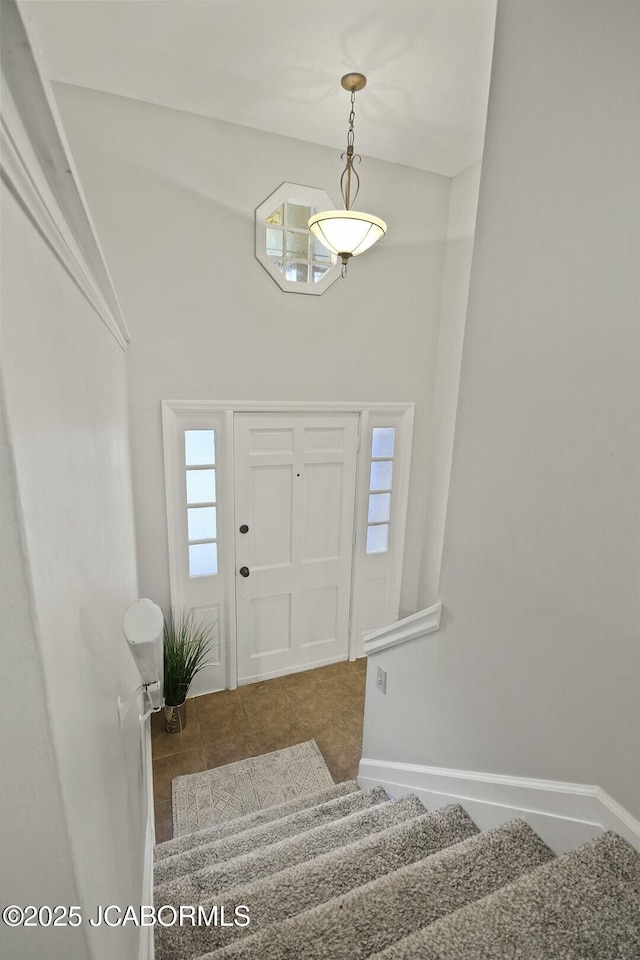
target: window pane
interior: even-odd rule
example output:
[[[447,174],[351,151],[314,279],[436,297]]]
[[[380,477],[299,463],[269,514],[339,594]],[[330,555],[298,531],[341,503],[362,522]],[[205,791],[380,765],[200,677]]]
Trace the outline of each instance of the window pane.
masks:
[[[273,262],[274,266],[282,273],[284,269],[284,264],[282,259],[275,259]]]
[[[187,430],[185,433],[185,461],[187,466],[192,466],[210,464],[215,463],[215,443],[213,430]]]
[[[282,257],[283,253],[283,231],[272,228],[267,228],[266,233],[266,246],[267,254],[270,256]]]
[[[374,523],[386,521],[390,520],[390,509],[391,493],[383,493],[381,494],[370,494],[369,498],[368,523]]]
[[[308,279],[308,264],[293,263],[287,262],[286,269],[286,279],[292,281],[304,282],[306,283]]]
[[[330,267],[321,266],[314,264],[313,267],[313,281],[316,282],[322,278],[329,268]]]
[[[367,529],[367,533],[366,554],[386,552],[388,548],[389,526],[385,524],[384,525],[370,526]]]
[[[394,451],[395,428],[390,427],[388,428],[373,428],[372,435],[372,457],[376,458],[381,457],[393,457]]]
[[[215,502],[216,498],[215,477],[215,469],[209,470],[186,470],[187,503],[191,504]]]
[[[286,231],[286,253],[287,257],[298,259],[307,259],[309,246],[309,233],[298,233]]]
[[[287,203],[287,209],[286,218],[287,226],[297,227],[307,230],[308,224],[311,214],[309,207],[293,203]]]
[[[213,543],[211,544],[198,544],[189,546],[189,574],[191,577],[217,574],[217,544]]]
[[[392,481],[393,461],[375,461],[371,463],[370,482],[370,491],[385,490],[390,490],[392,486]]]
[[[266,224],[283,225],[283,207],[282,205],[270,215],[266,220]]]
[[[317,261],[330,263],[333,261],[333,257],[331,253],[320,241],[313,237],[312,244],[313,260]]]
[[[201,508],[189,508],[187,512],[188,516],[188,538],[190,541],[197,540],[216,539],[217,535],[216,512],[216,507],[203,507]]]

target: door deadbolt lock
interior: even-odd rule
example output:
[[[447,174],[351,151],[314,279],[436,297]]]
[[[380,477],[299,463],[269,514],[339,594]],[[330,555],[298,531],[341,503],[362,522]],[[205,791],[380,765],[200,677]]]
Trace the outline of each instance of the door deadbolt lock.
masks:
[[[246,566],[242,566],[239,570],[240,575],[246,578],[250,575],[250,571],[248,567]]]
[[[242,524],[239,528],[239,532],[242,534],[246,534],[249,530],[249,528],[247,524]]]

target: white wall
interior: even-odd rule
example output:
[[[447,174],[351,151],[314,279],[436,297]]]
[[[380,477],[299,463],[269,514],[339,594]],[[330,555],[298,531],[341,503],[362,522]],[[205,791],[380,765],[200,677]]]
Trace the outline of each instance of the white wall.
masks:
[[[426,512],[417,608],[426,608],[439,599],[438,591],[453,449],[461,364],[471,268],[481,167],[478,161],[451,179],[446,248],[437,353],[437,365],[433,397],[433,424],[426,504]]]
[[[440,633],[379,655],[389,672],[387,698],[372,691],[366,706],[364,756],[382,759],[598,785],[636,816],[640,815],[640,770],[638,758],[640,482],[639,405],[640,117],[638,113],[640,8],[634,0],[603,4],[596,0],[510,0],[499,8],[441,580],[444,622]]]
[[[68,831],[53,752],[53,741],[46,703],[46,691],[34,619],[31,585],[26,557],[14,463],[7,429],[3,396],[1,415],[2,444],[0,462],[2,496],[0,500],[2,540],[0,581],[3,641],[3,695],[0,699],[0,727],[5,732],[2,749],[2,785],[0,829],[3,868],[0,874],[0,901],[4,907],[13,904],[45,904],[54,891],[58,902],[77,904],[78,891],[71,860]],[[68,929],[52,940],[51,931],[43,928],[31,931],[28,940],[23,931],[1,925],[0,944],[4,956],[25,960],[39,954],[62,960],[82,956],[85,950],[84,935]]]
[[[349,266],[349,274],[320,297],[284,294],[254,258],[254,210],[283,180],[323,187],[337,203],[342,162],[337,151],[123,98],[59,84],[54,87],[71,146],[132,335],[128,357],[137,534],[141,591],[167,608],[169,595],[160,400],[408,400],[416,402],[415,456],[401,606],[416,610],[428,464],[428,451],[449,188],[449,179],[364,157],[361,167],[361,204],[386,219],[390,230],[383,241]]]
[[[7,600],[4,610],[3,703],[11,718],[3,726],[2,766],[4,846],[2,903],[77,904],[84,908],[86,923],[73,933],[49,930],[41,943],[31,931],[15,931],[5,956],[26,958],[40,955],[99,960],[136,958],[139,932],[133,927],[112,931],[90,928],[86,921],[98,905],[140,903],[146,826],[137,705],[120,731],[116,698],[128,696],[141,681],[120,630],[123,611],[137,595],[127,420],[124,352],[94,312],[26,214],[2,184],[2,257],[3,371],[6,409],[17,483],[13,484],[8,460],[9,481],[3,491],[9,519],[8,531],[3,530]]]

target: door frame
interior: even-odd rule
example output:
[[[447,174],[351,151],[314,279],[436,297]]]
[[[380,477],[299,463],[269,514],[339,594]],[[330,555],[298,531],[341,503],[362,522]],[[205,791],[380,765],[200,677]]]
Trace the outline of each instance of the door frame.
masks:
[[[365,654],[362,639],[363,629],[360,622],[363,552],[354,550],[359,537],[366,536],[366,517],[368,497],[369,451],[360,439],[366,435],[372,415],[394,415],[399,417],[398,428],[402,436],[401,454],[398,460],[401,471],[402,482],[396,490],[396,519],[399,541],[393,557],[389,606],[389,623],[398,618],[405,540],[412,451],[415,403],[407,401],[306,401],[250,401],[196,402],[184,400],[161,400],[168,539],[171,606],[175,610],[183,608],[185,603],[175,558],[183,547],[178,534],[176,471],[170,452],[177,448],[180,415],[209,413],[217,422],[217,446],[220,463],[219,481],[222,485],[225,503],[234,505],[219,520],[219,526],[226,545],[227,567],[232,556],[235,575],[235,537],[234,414],[239,413],[309,413],[322,414],[357,413],[359,417],[351,588],[351,607],[348,656],[351,661]],[[229,641],[226,647],[226,688],[235,689],[237,685],[237,634],[235,592],[235,576],[227,569],[224,582],[225,626]]]

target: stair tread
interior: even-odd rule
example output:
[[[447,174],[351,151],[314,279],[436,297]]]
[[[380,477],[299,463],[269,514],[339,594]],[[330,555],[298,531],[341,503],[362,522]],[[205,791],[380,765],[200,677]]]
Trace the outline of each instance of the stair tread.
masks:
[[[218,839],[208,844],[202,844],[182,853],[160,860],[155,866],[155,883],[159,884],[186,874],[195,873],[216,863],[249,853],[262,847],[339,818],[357,810],[388,800],[388,796],[382,786],[371,790],[351,792],[316,805],[289,814],[274,821],[254,827],[228,837]]]
[[[413,818],[425,813],[425,808],[417,797],[411,796],[395,801],[387,801],[353,813],[255,851],[158,885],[155,890],[155,900],[157,904],[192,904],[239,884],[277,872],[288,866],[308,860],[369,834],[381,831],[392,824]]]
[[[294,812],[321,804],[336,797],[360,791],[357,781],[345,781],[334,785],[240,817],[235,818],[190,834],[160,843],[155,848],[155,857],[156,861],[181,853],[203,844],[241,833],[245,830],[280,819]]]
[[[408,931],[415,931],[471,901],[475,901],[553,857],[552,852],[523,820],[515,821],[483,834],[478,834],[417,862],[400,868],[336,898],[232,943],[218,951],[200,956],[203,960],[294,960],[363,960],[405,936]]]
[[[503,960],[507,956],[512,960],[634,960],[640,956],[640,854],[615,833],[608,832],[596,840],[541,866],[501,889],[457,911],[375,955],[375,960]]]
[[[279,872],[226,891],[222,897],[201,901],[206,910],[216,905],[224,908],[226,917],[232,917],[236,904],[250,905],[251,925],[245,928],[196,926],[159,928],[156,933],[156,960],[185,960],[218,948],[245,935],[251,935],[272,923],[276,923],[380,877],[389,871],[414,862],[477,833],[478,829],[460,805],[451,805],[433,813],[428,813],[323,854],[311,861],[288,867]]]

